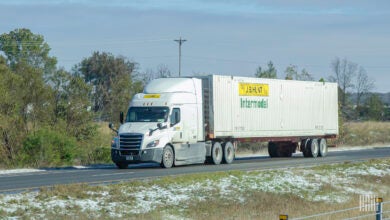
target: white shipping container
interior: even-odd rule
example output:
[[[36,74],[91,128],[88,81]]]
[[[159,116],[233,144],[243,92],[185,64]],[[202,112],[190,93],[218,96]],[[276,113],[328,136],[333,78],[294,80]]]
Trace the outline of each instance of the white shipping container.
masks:
[[[337,83],[331,83],[271,79],[214,75],[209,78],[210,91],[209,106],[205,105],[208,109],[209,118],[205,121],[208,126],[205,130],[215,138],[223,137],[242,138],[303,137],[317,136],[328,137],[334,136],[338,134],[338,106]]]

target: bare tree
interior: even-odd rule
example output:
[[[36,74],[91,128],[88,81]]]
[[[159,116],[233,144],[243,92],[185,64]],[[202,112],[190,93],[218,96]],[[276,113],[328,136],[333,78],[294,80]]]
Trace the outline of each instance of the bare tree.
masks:
[[[347,94],[348,90],[354,88],[353,79],[356,74],[358,68],[357,64],[350,61],[349,61],[345,58],[341,61],[340,58],[336,57],[334,61],[332,62],[331,66],[333,70],[335,76],[331,76],[330,79],[332,81],[336,81],[338,84],[340,88],[342,94],[341,95],[341,107],[344,108],[346,107],[346,102]]]
[[[171,77],[172,74],[170,70],[167,65],[163,64],[159,64],[161,65],[157,66],[157,77],[162,78],[166,78]]]
[[[357,95],[356,103],[356,107],[359,108],[361,101],[362,98],[374,88],[374,81],[370,78],[368,76],[366,70],[362,67],[360,67],[356,79],[355,91]]]
[[[144,86],[149,82],[154,79],[161,78],[166,78],[171,77],[172,73],[168,67],[168,66],[164,64],[161,64],[157,66],[156,70],[148,68],[144,73],[142,73],[138,76],[143,84]]]

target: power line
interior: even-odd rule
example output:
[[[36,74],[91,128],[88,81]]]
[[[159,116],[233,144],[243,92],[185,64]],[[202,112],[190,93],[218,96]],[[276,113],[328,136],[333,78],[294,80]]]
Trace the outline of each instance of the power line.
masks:
[[[34,41],[27,41],[19,42],[15,44],[9,45],[10,47],[17,46],[39,46],[45,43],[49,45],[79,45],[84,46],[99,45],[128,44],[146,43],[155,42],[162,42],[172,40],[167,38],[161,38],[163,39],[158,39],[128,40],[112,40],[108,41],[82,42],[53,42],[49,44],[49,42],[47,41],[40,42]],[[5,46],[9,46],[7,45],[2,45]]]

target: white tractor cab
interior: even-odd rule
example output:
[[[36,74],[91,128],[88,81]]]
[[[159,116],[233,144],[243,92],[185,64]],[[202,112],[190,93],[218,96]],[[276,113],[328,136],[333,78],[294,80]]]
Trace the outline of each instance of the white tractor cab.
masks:
[[[151,162],[159,163],[162,167],[167,168],[177,165],[204,163],[206,158],[206,147],[203,123],[202,94],[202,83],[201,79],[191,78],[162,78],[151,81],[144,89],[143,93],[136,94],[131,101],[125,119],[122,112],[120,117],[121,125],[118,130],[114,129],[112,124],[110,123],[109,127],[117,132],[117,136],[113,138],[112,145],[111,154],[113,162],[121,169],[126,168],[130,163]]]

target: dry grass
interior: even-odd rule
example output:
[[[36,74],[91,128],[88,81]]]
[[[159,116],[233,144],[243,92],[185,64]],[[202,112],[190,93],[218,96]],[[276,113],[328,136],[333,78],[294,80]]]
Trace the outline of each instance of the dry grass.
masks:
[[[345,135],[338,140],[339,144],[349,146],[364,146],[378,144],[390,144],[390,122],[377,122],[369,121],[367,122],[350,122],[344,123],[344,129]]]
[[[357,197],[344,204],[332,204],[321,202],[312,202],[293,195],[284,194],[280,195],[272,193],[258,192],[253,193],[248,201],[242,204],[232,203],[225,203],[221,204],[221,202],[217,200],[212,200],[195,204],[191,207],[191,211],[188,216],[192,219],[273,219],[278,219],[279,214],[287,214],[291,217],[297,217],[313,215],[319,213],[349,208],[355,206],[359,206],[359,198]],[[360,215],[359,210],[356,210],[343,213],[313,218],[316,219],[340,219]]]

